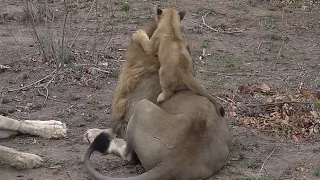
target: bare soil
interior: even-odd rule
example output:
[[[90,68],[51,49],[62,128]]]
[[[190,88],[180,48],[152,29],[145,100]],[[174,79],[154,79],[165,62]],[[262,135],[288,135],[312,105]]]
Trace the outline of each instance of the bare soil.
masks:
[[[88,146],[83,140],[83,135],[88,128],[107,128],[110,118],[110,107],[120,68],[124,60],[124,51],[133,32],[150,19],[153,6],[174,7],[186,10],[187,14],[183,22],[185,36],[191,41],[192,56],[196,62],[197,75],[210,92],[225,100],[224,105],[231,108],[230,102],[236,102],[232,105],[247,108],[236,112],[239,116],[246,117],[251,113],[261,114],[263,108],[252,110],[246,104],[264,104],[269,97],[260,93],[242,94],[238,91],[240,85],[265,83],[273,90],[282,95],[296,94],[302,88],[315,92],[320,90],[320,5],[315,1],[297,0],[290,4],[283,4],[275,0],[227,0],[223,1],[213,0],[158,1],[154,0],[129,0],[126,6],[123,1],[99,1],[97,15],[95,6],[82,27],[82,23],[90,9],[92,1],[86,0],[72,0],[69,8],[71,12],[67,23],[68,46],[75,37],[78,30],[82,29],[76,40],[64,71],[59,73],[48,86],[49,100],[39,93],[46,94],[46,89],[37,85],[27,89],[8,92],[8,89],[25,86],[42,78],[55,70],[54,61],[49,60],[45,61],[39,53],[39,46],[24,11],[25,5],[22,0],[1,0],[0,5],[0,65],[10,66],[10,69],[0,70],[0,114],[23,120],[29,119],[42,120],[56,119],[66,123],[68,128],[67,139],[49,140],[28,135],[21,135],[7,139],[0,140],[0,144],[20,150],[40,155],[46,162],[39,169],[17,170],[0,161],[0,180],[7,180],[66,180],[91,179],[82,162],[82,157]],[[320,133],[314,133],[311,138],[294,140],[282,132],[243,127],[237,122],[237,118],[228,114],[233,137],[230,157],[227,165],[210,179],[309,179],[320,179]],[[107,175],[121,177],[134,176],[144,171],[142,167],[128,164],[115,155],[97,155],[93,158],[98,170]],[[64,19],[64,4],[60,1],[48,1],[51,9],[55,15],[55,20],[52,26],[53,32],[57,37],[56,41],[60,40]],[[46,24],[41,22],[36,26],[44,32]],[[107,67],[93,65],[97,63],[108,63]],[[50,78],[41,82],[42,86],[48,82]],[[319,112],[319,107],[313,107],[314,111]],[[103,71],[91,68],[96,67]],[[229,112],[235,111],[229,108]],[[98,14],[98,24],[96,20]]]

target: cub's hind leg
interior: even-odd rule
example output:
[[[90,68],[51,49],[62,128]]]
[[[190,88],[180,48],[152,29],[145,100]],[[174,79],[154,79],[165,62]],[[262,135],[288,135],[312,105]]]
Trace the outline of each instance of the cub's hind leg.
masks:
[[[163,66],[164,67],[160,67],[159,74],[160,82],[162,90],[162,91],[157,98],[157,102],[159,103],[165,101],[165,100],[170,98],[174,93],[173,88],[174,86],[177,82],[178,81],[174,73],[173,72],[172,68]]]

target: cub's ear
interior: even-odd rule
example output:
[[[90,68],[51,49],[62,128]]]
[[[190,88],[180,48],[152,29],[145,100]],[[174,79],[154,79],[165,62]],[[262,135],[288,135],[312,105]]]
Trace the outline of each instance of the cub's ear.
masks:
[[[162,10],[159,8],[157,8],[157,15],[161,15],[162,14]]]
[[[181,21],[184,17],[186,13],[185,11],[181,11],[179,12],[180,18]]]

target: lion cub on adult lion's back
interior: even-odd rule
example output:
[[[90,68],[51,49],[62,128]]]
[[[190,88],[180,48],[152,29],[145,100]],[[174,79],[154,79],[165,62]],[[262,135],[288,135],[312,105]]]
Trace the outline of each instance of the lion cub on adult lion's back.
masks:
[[[142,47],[148,55],[154,55],[158,54],[160,65],[159,75],[160,77],[160,82],[162,89],[162,93],[158,96],[157,101],[162,102],[171,97],[174,92],[173,87],[182,82],[187,85],[189,89],[198,94],[207,97],[216,106],[218,113],[224,116],[225,112],[224,109],[217,99],[211,96],[199,82],[192,73],[192,59],[184,44],[181,31],[181,21],[185,15],[185,11],[179,12],[172,8],[168,8],[164,9],[157,9],[156,22],[157,20],[157,28],[151,38],[149,38],[144,30],[139,30],[133,34],[133,41],[140,43]]]

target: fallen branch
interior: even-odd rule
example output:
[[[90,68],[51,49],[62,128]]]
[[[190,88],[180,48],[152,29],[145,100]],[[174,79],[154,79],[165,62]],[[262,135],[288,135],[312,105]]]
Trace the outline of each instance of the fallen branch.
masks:
[[[53,72],[52,72],[48,75],[43,78],[32,83],[26,86],[21,87],[16,89],[8,89],[8,92],[10,92],[22,90],[26,89],[39,83],[44,80],[45,80],[53,75],[56,71],[55,69]]]

